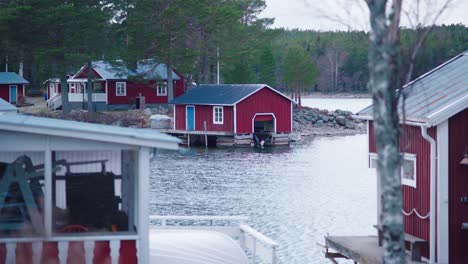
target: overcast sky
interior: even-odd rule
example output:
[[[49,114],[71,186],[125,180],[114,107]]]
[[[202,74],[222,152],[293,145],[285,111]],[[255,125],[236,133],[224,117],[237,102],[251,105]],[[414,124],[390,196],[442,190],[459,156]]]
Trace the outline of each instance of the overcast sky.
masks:
[[[301,29],[324,30],[347,30],[349,26],[353,29],[368,29],[367,23],[368,17],[366,7],[362,4],[363,0],[266,0],[267,7],[261,15],[261,17],[267,17],[276,18],[273,27],[282,27],[292,29],[296,28]],[[436,24],[444,24],[462,23],[468,26],[468,0],[454,0],[450,8],[446,10],[438,20]],[[426,21],[433,21],[434,13],[439,11],[446,0],[426,0],[421,2],[433,2],[430,9],[421,6],[421,13],[428,14]],[[402,17],[402,24],[406,26],[410,25],[404,14]],[[415,10],[415,7],[406,6],[405,10]],[[416,0],[407,0],[406,3],[413,4]]]

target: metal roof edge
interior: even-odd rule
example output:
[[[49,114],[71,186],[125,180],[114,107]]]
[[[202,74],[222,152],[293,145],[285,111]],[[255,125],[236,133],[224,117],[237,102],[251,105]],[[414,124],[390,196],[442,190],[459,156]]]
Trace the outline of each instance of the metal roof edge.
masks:
[[[461,53],[452,58],[436,67],[432,69],[420,76],[404,85],[403,85],[402,89],[406,88],[406,87],[411,85],[424,78],[431,74],[455,60],[456,60],[463,56],[468,56],[468,51],[465,51]]]
[[[83,139],[87,140],[128,145],[144,146],[158,148],[162,147],[168,149],[178,150],[178,145],[181,141],[176,138],[172,138],[168,135],[155,131],[153,132],[164,135],[168,137],[167,139],[149,139],[144,137],[138,138],[131,135],[123,135],[104,133],[100,133],[98,134],[94,132],[53,127],[53,128],[21,123],[7,123],[5,124],[0,121],[0,129],[17,132],[21,132],[62,137],[69,138]]]
[[[428,125],[431,126],[436,126],[441,123],[460,112],[467,108],[468,104],[468,94],[465,94],[464,96],[455,101],[432,114],[427,117],[429,118]]]

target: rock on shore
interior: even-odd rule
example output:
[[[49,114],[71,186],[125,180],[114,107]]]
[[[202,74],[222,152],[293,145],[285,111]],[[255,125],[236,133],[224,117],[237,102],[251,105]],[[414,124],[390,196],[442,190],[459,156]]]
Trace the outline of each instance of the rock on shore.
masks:
[[[361,134],[366,132],[366,126],[364,121],[352,117],[353,113],[349,111],[337,110],[334,111],[322,110],[316,108],[304,107],[295,107],[293,113],[293,132],[291,136],[291,139],[299,141],[308,136],[337,136]]]

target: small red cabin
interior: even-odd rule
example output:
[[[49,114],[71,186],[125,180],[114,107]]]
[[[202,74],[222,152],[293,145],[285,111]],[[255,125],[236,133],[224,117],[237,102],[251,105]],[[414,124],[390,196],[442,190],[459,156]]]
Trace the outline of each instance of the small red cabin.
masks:
[[[18,104],[18,99],[25,95],[25,85],[29,84],[29,82],[19,75],[13,72],[0,72],[0,98],[14,105]]]
[[[138,62],[136,70],[131,70],[121,61],[108,62],[104,61],[98,61],[92,62],[93,103],[96,110],[123,110],[127,109],[138,100],[145,105],[151,107],[157,104],[168,104],[167,69],[165,64],[159,63],[152,60],[143,60]],[[67,80],[68,86],[68,97],[71,108],[83,108],[87,99],[87,66],[85,65],[73,76]],[[60,107],[62,103],[54,104],[53,101],[57,101],[57,97],[61,97],[61,87],[59,79],[51,79],[48,84],[48,97],[51,105]],[[182,75],[178,74],[176,71],[172,71],[172,75],[174,91],[174,97],[182,95],[185,91],[185,83]]]
[[[204,84],[190,90],[183,95],[170,102],[175,105],[174,116],[174,130],[183,133],[201,134],[208,133],[215,135],[226,135],[231,136],[245,134],[253,135],[266,133],[271,135],[288,134],[292,132],[292,112],[293,102],[286,96],[269,86],[264,84],[241,84],[235,85],[231,84],[213,85]]]
[[[404,91],[406,95],[404,124],[402,124],[400,140],[400,150],[402,154],[402,182],[404,227],[405,233],[427,241],[428,246],[422,252],[422,256],[437,263],[449,263],[458,264],[467,263],[468,255],[466,248],[468,244],[468,52],[465,52],[429,72],[404,86]],[[358,114],[368,120],[369,152],[369,165],[374,168],[374,162],[377,157],[372,117],[372,106],[363,110]],[[381,191],[378,189],[379,212]]]

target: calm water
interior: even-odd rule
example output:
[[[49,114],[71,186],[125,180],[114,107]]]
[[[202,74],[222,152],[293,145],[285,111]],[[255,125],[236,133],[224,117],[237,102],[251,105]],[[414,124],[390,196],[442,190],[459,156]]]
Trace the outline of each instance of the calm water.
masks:
[[[266,148],[262,150],[249,148],[235,149],[231,148],[217,149],[191,148],[188,152],[161,152],[157,154],[158,158],[152,162],[151,185],[151,212],[166,215],[242,215],[250,217],[250,225],[277,241],[280,245],[278,253],[279,262],[284,264],[329,263],[324,257],[316,243],[323,243],[323,236],[328,233],[334,235],[370,235],[375,233],[372,226],[376,221],[375,177],[374,172],[367,168],[366,135],[341,137],[322,137],[312,138],[306,143],[289,147]]]

